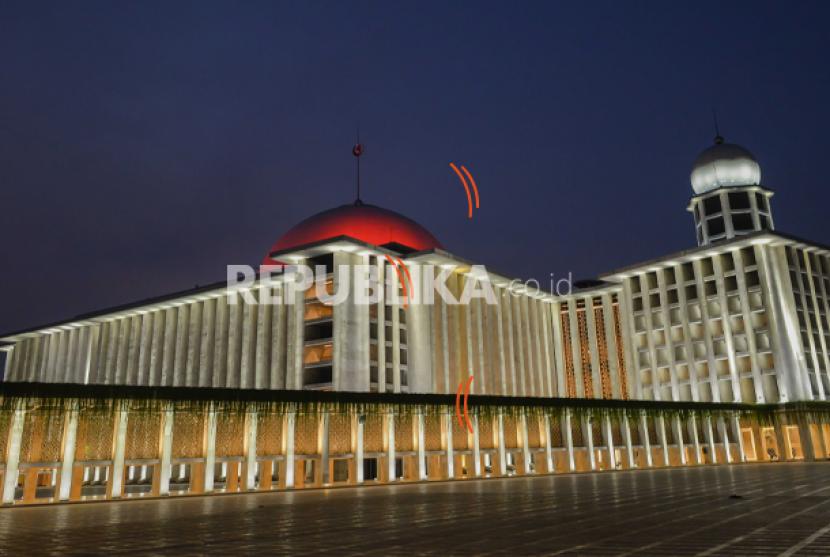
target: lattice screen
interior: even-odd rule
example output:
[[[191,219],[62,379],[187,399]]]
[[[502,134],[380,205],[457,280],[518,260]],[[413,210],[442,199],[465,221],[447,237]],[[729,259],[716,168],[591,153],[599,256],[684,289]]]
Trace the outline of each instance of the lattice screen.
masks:
[[[62,460],[61,449],[63,432],[64,412],[56,411],[47,413],[35,411],[26,413],[25,417],[21,451],[20,456],[20,462],[53,462]]]
[[[216,430],[215,453],[217,457],[236,456],[243,456],[244,450],[244,430],[245,416],[243,413],[229,412],[226,413],[218,412],[216,418],[217,425]]]
[[[492,417],[485,417],[483,416],[478,418],[479,439],[480,449],[492,449],[496,447],[493,438],[494,434],[493,421]]]
[[[284,418],[284,414],[259,414],[257,428],[257,456],[264,456],[279,455],[283,453],[282,442]]]
[[[609,356],[605,331],[604,312],[601,305],[595,305],[594,310],[594,315],[596,326],[596,337],[600,370],[601,392],[602,398],[607,399],[613,398],[613,393],[609,367]]]
[[[528,446],[532,448],[538,447],[542,446],[539,423],[539,419],[532,417],[528,417],[527,420],[528,442],[529,440]]]
[[[630,420],[629,425],[629,430],[631,435],[632,445],[640,445],[641,443],[640,437],[639,428],[636,422]]]
[[[112,458],[114,425],[114,415],[107,412],[100,412],[92,410],[81,410],[79,414],[76,442],[76,450],[75,459],[79,461],[94,460],[108,460]]]
[[[577,446],[580,447],[584,446],[584,442],[582,428],[581,420],[572,418],[571,420],[572,440],[573,446]]]
[[[364,452],[383,452],[383,421],[386,416],[375,414],[367,414],[364,426]]]
[[[395,416],[395,436],[396,450],[401,451],[411,451],[416,449],[413,441],[413,433],[414,419],[413,415],[406,413],[408,414],[400,414]]]
[[[550,429],[551,443],[552,447],[564,447],[564,443],[561,428],[561,421],[552,419],[550,421]]]
[[[6,445],[13,414],[10,412],[0,412],[0,463],[4,463],[6,456]]]
[[[562,310],[560,316],[560,321],[563,334],[563,353],[565,366],[566,392],[566,397],[576,397],[576,388],[571,335],[570,323],[567,304],[562,304]]]
[[[313,455],[319,453],[319,416],[315,414],[297,414],[295,422],[295,429],[294,433],[295,439],[295,454]]]
[[[515,418],[509,416],[505,416],[503,422],[505,448],[515,448],[519,447],[518,439],[517,422]]]
[[[329,452],[331,455],[346,454],[351,453],[352,449],[351,442],[351,428],[352,418],[350,414],[346,413],[329,414]]]
[[[452,424],[452,432],[453,448],[459,450],[468,449],[468,430],[465,422],[462,420],[463,425],[459,425],[458,421],[453,415]]]
[[[629,395],[627,375],[627,370],[625,365],[624,346],[622,337],[619,307],[619,303],[613,303],[613,309],[614,331],[616,342],[616,346],[618,369],[618,375],[621,398],[626,400],[629,399]]]
[[[444,416],[436,415],[428,415],[424,417],[425,425],[425,439],[426,451],[442,450],[442,445],[441,441],[442,437],[441,426],[441,420]]]
[[[204,423],[205,415],[202,411],[181,410],[175,412],[173,426],[172,454],[174,458],[198,458],[203,456]]]
[[[159,448],[161,417],[161,413],[156,411],[136,411],[128,413],[127,432],[125,446],[125,459],[140,459],[157,458],[159,454]]]
[[[593,381],[593,373],[590,354],[585,308],[577,308],[577,316],[579,335],[579,345],[582,370],[584,394],[585,398],[594,398]]]
[[[592,438],[594,446],[600,445],[604,443],[604,438],[602,432],[602,428],[600,419],[594,418],[591,424],[592,434]]]

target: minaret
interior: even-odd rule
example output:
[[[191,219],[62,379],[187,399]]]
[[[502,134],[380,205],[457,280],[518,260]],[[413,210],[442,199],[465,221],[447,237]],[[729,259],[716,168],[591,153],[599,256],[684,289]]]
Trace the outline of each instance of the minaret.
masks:
[[[759,231],[774,229],[770,206],[770,202],[773,192],[760,185],[761,177],[760,167],[754,156],[741,146],[724,142],[724,138],[717,134],[712,146],[704,150],[696,159],[691,174],[691,183],[695,194],[691,199],[687,209],[694,214],[698,245],[703,246]]]

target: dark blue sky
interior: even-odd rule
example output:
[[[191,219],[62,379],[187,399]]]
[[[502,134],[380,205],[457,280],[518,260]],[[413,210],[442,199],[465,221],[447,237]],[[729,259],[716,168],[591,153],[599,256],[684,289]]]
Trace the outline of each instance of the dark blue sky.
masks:
[[[12,330],[224,278],[227,263],[256,263],[286,228],[309,214],[353,199],[352,144],[358,122],[366,148],[363,199],[401,212],[423,223],[454,253],[521,277],[568,273],[583,277],[694,245],[692,217],[684,210],[691,192],[687,176],[696,154],[713,141],[711,106],[717,106],[724,136],[751,149],[762,163],[763,183],[777,191],[773,207],[778,230],[829,243],[827,177],[830,119],[830,46],[827,3],[680,3],[364,2],[142,2],[3,3],[0,7],[0,194],[2,253],[0,330]],[[447,164],[452,160],[470,167],[479,184],[482,206],[472,221],[466,220],[466,197]]]

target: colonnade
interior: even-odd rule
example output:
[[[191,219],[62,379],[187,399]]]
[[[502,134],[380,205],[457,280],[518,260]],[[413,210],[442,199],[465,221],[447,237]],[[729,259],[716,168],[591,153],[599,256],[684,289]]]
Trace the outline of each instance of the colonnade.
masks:
[[[123,400],[105,412],[89,410],[78,400],[69,400],[52,409],[34,407],[22,398],[0,417],[0,442],[5,443],[1,462],[3,504],[246,491],[410,481],[437,480],[747,462],[827,458],[830,454],[830,425],[809,415],[778,413],[768,424],[738,413],[657,413],[634,409],[612,413],[602,409],[477,407],[468,425],[458,420],[453,408],[436,405],[409,406],[386,404],[358,407],[285,405],[276,409],[251,403],[230,407],[218,401],[188,406],[172,401],[146,406]]]

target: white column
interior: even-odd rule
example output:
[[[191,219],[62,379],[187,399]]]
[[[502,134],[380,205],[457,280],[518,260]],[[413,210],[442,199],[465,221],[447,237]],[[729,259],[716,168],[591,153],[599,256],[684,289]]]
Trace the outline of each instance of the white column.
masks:
[[[685,466],[687,462],[681,421],[679,416],[675,416],[672,420],[672,425],[674,437],[679,451],[680,463]]]
[[[590,470],[595,471],[596,469],[596,460],[594,450],[592,422],[593,417],[589,418],[582,417],[581,421],[582,425],[583,440],[585,443],[588,455],[588,461]]]
[[[725,419],[723,417],[719,417],[717,423],[718,430],[721,437],[723,446],[725,453],[725,458],[727,464],[732,462],[732,457],[730,452],[729,441],[729,437],[728,433]]]
[[[626,450],[626,455],[629,469],[632,469],[636,467],[636,462],[634,458],[632,440],[631,436],[629,416],[626,412],[623,417],[621,426]]]
[[[797,421],[801,443],[802,452],[804,457],[804,461],[815,461],[816,459],[815,449],[811,433],[811,429],[806,416],[802,414],[798,416]]]
[[[60,479],[59,490],[59,500],[65,501],[70,498],[74,462],[76,449],[76,440],[78,420],[78,405],[77,401],[73,401],[72,406],[66,412],[64,430],[64,437]]]
[[[640,440],[646,455],[646,466],[650,468],[653,467],[653,459],[651,447],[647,417],[644,413],[640,413],[640,422],[639,426],[640,430]]]
[[[111,483],[111,498],[120,498],[123,490],[123,476],[125,464],[125,448],[127,428],[128,412],[125,408],[126,404],[122,404],[116,414],[116,422],[115,427],[113,459]]]
[[[388,480],[392,482],[397,480],[396,473],[396,458],[395,435],[395,416],[391,408],[386,416],[387,424],[387,454]]]
[[[425,424],[424,422],[425,418],[422,410],[419,410],[417,414],[417,449],[418,471],[419,480],[423,481],[427,479],[425,444]]]
[[[245,463],[245,489],[251,491],[256,489],[257,450],[257,438],[258,414],[253,405],[250,405],[246,414],[245,435]]]
[[[697,419],[695,415],[691,415],[689,419],[688,426],[689,435],[693,445],[695,458],[695,464],[702,464],[701,455],[701,449],[697,426],[696,421]]]
[[[570,410],[565,410],[562,416],[562,427],[568,462],[568,470],[571,472],[575,471],[575,462],[573,444],[573,437],[571,420],[572,418]]]
[[[319,450],[321,457],[321,483],[325,485],[330,483],[329,464],[329,429],[330,415],[328,411],[324,411],[319,419],[318,436]]]
[[[607,415],[603,417],[603,425],[605,441],[609,460],[609,466],[612,470],[616,468],[616,457],[613,436],[612,423],[611,425],[610,416]]]
[[[717,456],[713,430],[712,420],[711,416],[706,416],[704,422],[704,435],[708,447],[708,451],[710,455],[711,462],[714,464],[718,463]]]
[[[670,466],[668,444],[666,433],[664,416],[660,415],[657,418],[655,423],[659,442],[661,444],[663,456],[663,466]]]
[[[286,415],[285,422],[285,429],[284,433],[285,445],[285,460],[286,464],[285,483],[285,488],[293,488],[294,484],[295,452],[294,442],[295,432],[296,412],[290,412]]]
[[[542,425],[544,428],[545,450],[546,462],[546,468],[548,473],[554,473],[554,466],[552,452],[552,446],[550,430],[550,416],[546,414],[542,421]]]
[[[205,493],[210,493],[214,490],[215,447],[217,424],[217,411],[212,403],[208,410],[205,431],[205,458],[204,485],[203,489]]]
[[[20,453],[22,442],[22,437],[25,421],[25,415],[23,401],[18,402],[12,418],[12,422],[10,426],[7,450],[2,499],[2,504],[13,504],[19,476],[19,465]]]
[[[739,461],[743,463],[747,461],[746,456],[745,449],[743,441],[743,437],[741,431],[739,418],[737,414],[733,414],[730,419],[732,428],[732,432],[735,439],[738,450],[739,456]]]
[[[502,475],[507,475],[507,468],[506,470],[507,463],[505,446],[504,435],[504,417],[502,413],[499,412],[497,422],[498,452],[500,471]]]
[[[531,454],[529,444],[529,439],[526,414],[523,410],[521,417],[522,445],[523,450],[524,472],[526,474],[532,474],[531,459]]]
[[[159,495],[169,495],[171,474],[172,470],[172,448],[173,436],[174,412],[172,404],[168,404],[163,413],[163,421],[161,431],[160,456],[159,491]]]
[[[473,460],[474,476],[479,477],[482,475],[481,464],[480,445],[479,436],[478,415],[473,415],[471,419],[472,420],[473,430],[472,436],[473,452],[472,456]]]
[[[355,454],[355,461],[356,483],[361,485],[364,481],[364,439],[365,417],[363,414],[357,416],[355,423],[355,446],[354,450]]]
[[[445,439],[446,447],[447,469],[447,477],[450,479],[454,478],[454,459],[453,436],[452,419],[455,417],[451,414],[444,415],[445,423]]]

